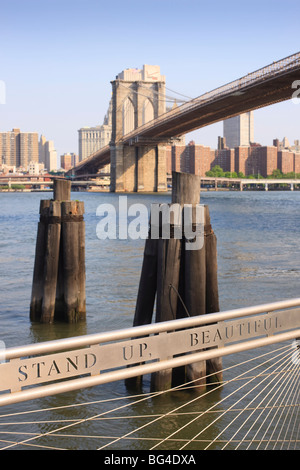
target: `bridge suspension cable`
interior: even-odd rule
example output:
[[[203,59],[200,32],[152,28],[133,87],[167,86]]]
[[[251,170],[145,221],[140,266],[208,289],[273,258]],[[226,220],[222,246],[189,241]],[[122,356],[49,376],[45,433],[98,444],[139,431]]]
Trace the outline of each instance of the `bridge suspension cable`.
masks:
[[[186,103],[189,101],[187,100],[179,100],[175,98],[171,97],[156,91],[151,90],[151,93],[158,95],[158,100],[164,102],[171,102],[173,103],[177,101],[178,102]],[[144,97],[149,98],[149,95],[144,94],[139,91],[134,90],[131,88],[125,85],[121,82],[120,81],[120,85],[129,90],[133,93]],[[145,88],[144,89],[149,91],[150,90],[146,87],[142,85],[140,85],[141,88]]]

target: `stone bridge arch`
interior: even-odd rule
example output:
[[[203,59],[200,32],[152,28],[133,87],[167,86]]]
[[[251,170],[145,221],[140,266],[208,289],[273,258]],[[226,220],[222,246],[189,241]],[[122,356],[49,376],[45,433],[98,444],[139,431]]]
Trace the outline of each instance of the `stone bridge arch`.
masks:
[[[111,191],[163,191],[167,189],[166,178],[166,150],[164,144],[157,145],[151,142],[123,146],[122,137],[146,123],[156,118],[166,111],[165,96],[165,77],[161,75],[159,66],[144,65],[142,69],[127,69],[120,73],[112,83],[112,135],[110,147],[111,151]]]

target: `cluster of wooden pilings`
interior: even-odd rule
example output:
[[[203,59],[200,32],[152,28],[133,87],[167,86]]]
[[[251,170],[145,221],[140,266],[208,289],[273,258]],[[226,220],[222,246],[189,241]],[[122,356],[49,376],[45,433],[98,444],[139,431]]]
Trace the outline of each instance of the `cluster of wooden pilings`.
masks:
[[[71,323],[85,320],[86,314],[85,273],[85,223],[83,218],[84,210],[84,203],[79,201],[71,201],[71,182],[67,180],[53,180],[53,200],[40,200],[40,219],[38,225],[30,311],[30,320],[46,323],[51,323],[55,321],[63,321]]]
[[[71,183],[66,180],[54,180],[54,196],[52,200],[42,200],[40,204],[40,217],[38,228],[30,310],[30,320],[51,323],[56,320],[73,323],[86,319],[85,274],[85,242],[84,203],[79,201],[70,201]],[[219,311],[219,303],[217,265],[217,240],[211,225],[209,210],[208,206],[204,206],[204,241],[199,249],[189,250],[187,244],[192,242],[185,237],[154,238],[148,237],[145,243],[143,262],[133,323],[134,326],[151,324],[156,303],[155,322],[167,321],[190,316],[202,315]],[[207,383],[222,381],[222,358],[217,358],[187,365],[183,367],[156,372],[151,375],[151,389],[155,391],[164,390],[188,381],[201,386],[197,389],[201,391]],[[172,204],[197,206],[200,201],[200,177],[189,174],[172,172]],[[131,387],[141,385],[142,377],[126,379],[126,384]]]
[[[145,243],[144,255],[133,326],[149,324],[152,322],[153,312],[156,303],[156,309],[155,322],[167,321],[185,317],[205,314],[219,311],[219,302],[217,268],[217,240],[212,228],[208,206],[204,206],[204,242],[201,249],[193,250],[188,250],[187,245],[190,241],[184,238],[180,239],[153,239],[149,236]],[[188,365],[184,367],[156,372],[151,375],[151,391],[156,391],[168,389],[181,383],[192,382],[197,385],[204,385],[210,382],[220,382],[222,378],[222,360],[219,358]],[[200,177],[189,174],[172,172],[172,203],[197,205],[200,201]],[[130,388],[141,384],[142,376],[125,381]],[[197,390],[203,390],[202,386]]]

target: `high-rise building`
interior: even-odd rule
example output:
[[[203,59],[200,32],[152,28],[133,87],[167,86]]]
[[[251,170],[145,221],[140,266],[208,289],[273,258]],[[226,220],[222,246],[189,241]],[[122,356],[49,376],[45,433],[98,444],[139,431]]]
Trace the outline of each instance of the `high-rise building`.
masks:
[[[44,164],[45,169],[48,171],[52,171],[57,169],[57,153],[54,147],[54,145],[53,141],[47,141],[45,137],[41,135],[39,143],[39,162]]]
[[[111,139],[112,123],[112,116],[111,111],[112,103],[110,102],[109,108],[105,117],[102,125],[97,126],[93,127],[84,127],[78,130],[79,144],[79,162],[85,159],[98,150],[109,144]]]
[[[22,167],[26,169],[28,168],[29,162],[38,162],[38,157],[39,153],[38,148],[38,134],[35,132],[20,132],[20,129],[14,129],[10,132],[4,132],[0,133],[0,152],[1,162],[9,166]]]
[[[213,151],[208,147],[201,145],[195,144],[195,141],[190,141],[188,145],[172,145],[172,171],[178,171],[204,176],[206,172],[210,170],[215,157],[214,151]]]
[[[287,173],[294,172],[295,170],[295,155],[293,152],[289,151],[280,150],[279,152],[278,150],[278,169],[283,173]]]
[[[61,155],[60,159],[61,163],[61,168],[62,168],[67,171],[71,169],[72,167],[72,158],[71,154],[66,153],[62,155]]]
[[[39,158],[38,149],[38,133],[34,132],[20,132],[20,166],[28,170],[29,162],[38,162]]]
[[[250,112],[241,114],[241,115],[233,117],[223,121],[223,137],[225,140],[227,148],[233,148],[241,146],[250,146],[250,143],[254,142],[254,132],[253,115],[253,111]]]
[[[20,129],[13,129],[12,131],[4,132],[0,132],[0,163],[5,165],[18,167],[20,164]]]
[[[61,168],[65,169],[67,171],[79,163],[78,155],[77,155],[73,153],[66,153],[62,155],[61,154],[60,160],[61,164]]]
[[[222,149],[215,150],[214,155],[214,159],[212,163],[211,164],[212,167],[216,165],[218,165],[222,168],[224,172],[231,172],[231,173],[235,171],[235,150],[233,149],[222,148]]]

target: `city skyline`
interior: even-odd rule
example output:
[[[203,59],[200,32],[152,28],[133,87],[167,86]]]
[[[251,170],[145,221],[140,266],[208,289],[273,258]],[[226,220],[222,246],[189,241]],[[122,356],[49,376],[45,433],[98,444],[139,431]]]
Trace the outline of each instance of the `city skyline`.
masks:
[[[0,104],[0,131],[17,128],[47,136],[54,141],[58,156],[67,153],[78,153],[78,130],[86,126],[91,127],[102,125],[111,97],[111,82],[120,71],[130,67],[139,68],[144,64],[159,65],[166,78],[167,93],[179,99],[184,98],[175,92],[193,98],[266,65],[298,51],[297,19],[300,8],[298,2],[291,0],[284,3],[275,1],[253,1],[250,9],[236,1],[218,2],[208,5],[201,2],[189,0],[183,3],[176,0],[144,2],[132,0],[126,3],[117,1],[112,5],[99,1],[91,1],[87,10],[80,1],[17,1],[13,5],[9,2],[1,6],[3,22],[0,33],[0,40],[3,45],[2,64],[0,71],[0,80],[5,83],[6,93],[5,104]],[[273,139],[287,137],[291,143],[299,137],[299,107],[290,100],[270,107],[254,111],[255,127],[254,140],[264,145],[272,145]],[[223,135],[222,122],[188,134],[187,140],[193,139],[197,143],[217,148],[217,137]]]

